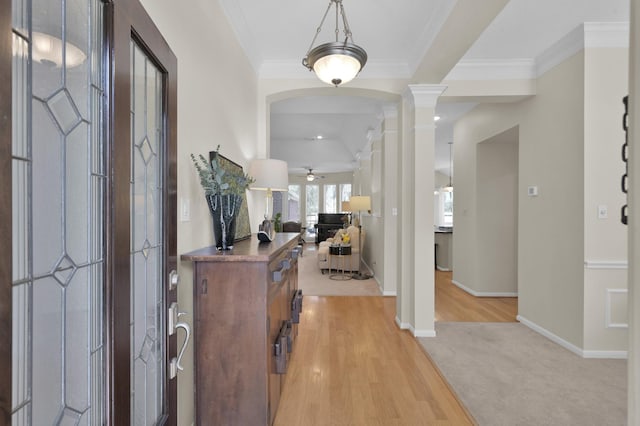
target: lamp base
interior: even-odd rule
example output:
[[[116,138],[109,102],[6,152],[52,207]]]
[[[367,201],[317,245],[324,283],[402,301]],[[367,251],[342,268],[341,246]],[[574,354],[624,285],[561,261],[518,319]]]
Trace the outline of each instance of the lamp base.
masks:
[[[262,224],[259,225],[259,232],[256,234],[260,242],[272,242],[275,235],[271,221],[267,219],[265,219]]]
[[[362,273],[363,272],[359,272],[352,275],[352,278],[358,280],[366,280],[371,278],[373,277],[368,274]]]

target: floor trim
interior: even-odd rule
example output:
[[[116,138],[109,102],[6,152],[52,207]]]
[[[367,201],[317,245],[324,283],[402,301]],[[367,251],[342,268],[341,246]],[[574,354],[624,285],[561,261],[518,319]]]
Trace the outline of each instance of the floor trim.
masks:
[[[476,297],[518,297],[518,292],[478,292],[471,289],[452,279],[451,282],[458,287],[468,293]]]

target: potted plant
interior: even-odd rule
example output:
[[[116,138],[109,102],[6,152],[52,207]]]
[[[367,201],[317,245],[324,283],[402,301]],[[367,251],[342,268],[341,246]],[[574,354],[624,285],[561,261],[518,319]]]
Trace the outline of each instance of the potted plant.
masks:
[[[191,158],[198,173],[212,216],[217,250],[232,250],[235,237],[236,221],[244,195],[250,184],[254,182],[253,178],[241,171],[235,172],[223,168],[220,163],[218,154],[220,146],[218,145],[213,161],[208,161],[204,156],[191,154]]]

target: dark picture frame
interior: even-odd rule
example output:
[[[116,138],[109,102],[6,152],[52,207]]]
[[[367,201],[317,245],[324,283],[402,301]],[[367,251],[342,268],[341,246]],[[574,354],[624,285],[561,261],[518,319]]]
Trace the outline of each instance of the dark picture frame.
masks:
[[[238,215],[236,227],[236,236],[234,241],[238,241],[250,238],[251,234],[250,222],[248,210],[246,190],[242,198],[242,204]],[[215,151],[209,151],[209,162],[213,161],[218,155],[218,160],[221,167],[229,172],[238,173],[244,173],[242,166]]]

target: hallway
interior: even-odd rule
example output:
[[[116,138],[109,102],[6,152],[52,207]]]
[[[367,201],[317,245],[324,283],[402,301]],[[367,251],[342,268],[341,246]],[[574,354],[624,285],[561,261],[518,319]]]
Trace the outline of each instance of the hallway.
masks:
[[[469,417],[418,343],[409,332],[400,330],[395,323],[395,297],[305,297],[296,350],[288,367],[287,378],[274,425],[288,426],[303,425],[431,425],[436,423],[458,425],[473,424]]]

